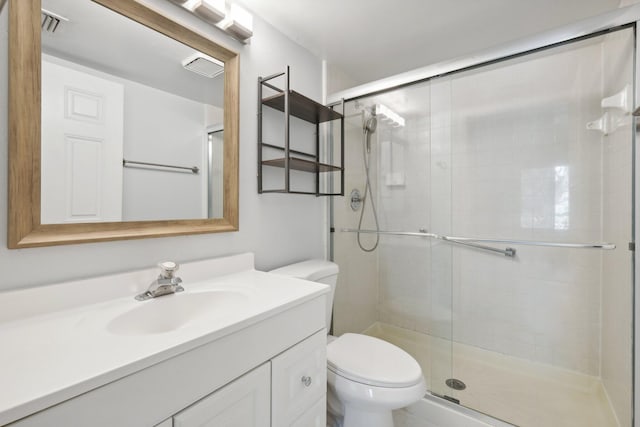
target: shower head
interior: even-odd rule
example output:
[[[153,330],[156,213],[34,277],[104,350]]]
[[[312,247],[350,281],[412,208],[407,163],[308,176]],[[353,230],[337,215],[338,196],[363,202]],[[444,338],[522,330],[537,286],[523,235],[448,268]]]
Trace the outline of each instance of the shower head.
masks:
[[[363,130],[365,138],[365,146],[367,153],[371,153],[371,134],[375,132],[377,127],[377,120],[376,116],[375,111],[371,111],[369,117],[364,120],[363,126]],[[365,116],[366,117],[366,113]]]
[[[369,118],[365,120],[363,129],[365,133],[373,133],[376,131],[377,125],[377,120],[376,115],[372,113]]]

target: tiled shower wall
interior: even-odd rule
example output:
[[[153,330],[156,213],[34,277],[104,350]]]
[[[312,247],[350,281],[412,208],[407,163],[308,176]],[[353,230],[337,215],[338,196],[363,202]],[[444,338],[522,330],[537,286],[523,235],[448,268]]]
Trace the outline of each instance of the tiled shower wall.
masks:
[[[380,119],[375,141],[380,153],[378,160],[379,174],[376,180],[378,195],[380,226],[382,230],[415,232],[429,228],[430,220],[429,203],[431,199],[429,191],[430,169],[430,83],[412,86],[405,92],[415,100],[405,111],[401,110],[406,122],[405,127],[396,127]],[[382,236],[378,250],[379,266],[379,291],[378,312],[380,321],[413,330],[428,332],[431,325],[432,313],[427,305],[431,299],[429,282],[431,250],[428,240],[419,237],[403,236]]]
[[[362,124],[362,111],[348,104],[345,121],[345,197],[333,197],[333,208],[335,231],[332,235],[333,239],[334,260],[339,266],[340,272],[335,293],[333,317],[333,335],[340,335],[346,332],[361,332],[377,320],[378,282],[377,252],[364,252],[358,247],[355,234],[339,231],[343,228],[355,229],[358,225],[359,212],[354,212],[350,207],[349,193],[356,188],[363,194],[365,189],[365,177],[362,156],[363,139]],[[363,218],[363,229],[374,229],[373,219],[370,214]],[[375,241],[372,235],[363,235],[361,240],[366,247],[371,247]],[[377,174],[377,166],[375,160],[372,162],[371,175],[373,179]],[[371,154],[371,160],[377,157],[377,149],[375,145]]]

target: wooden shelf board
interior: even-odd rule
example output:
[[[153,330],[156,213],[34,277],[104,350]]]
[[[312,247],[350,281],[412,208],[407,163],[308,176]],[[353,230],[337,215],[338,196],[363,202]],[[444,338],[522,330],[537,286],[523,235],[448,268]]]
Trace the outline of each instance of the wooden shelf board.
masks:
[[[290,169],[308,172],[326,172],[341,171],[340,167],[293,157],[289,157],[289,165]],[[263,165],[284,168],[285,166],[285,158],[273,159],[261,161]]]
[[[290,103],[290,114],[305,121],[316,124],[342,118],[341,114],[319,103],[296,92],[291,90],[289,95]],[[285,93],[280,93],[263,99],[262,102],[265,105],[278,110],[284,112],[284,105]]]
[[[267,193],[290,194],[312,195],[319,196],[343,196],[343,194],[339,193],[327,193],[323,192],[317,193],[313,192],[297,191],[293,190],[287,191],[283,189],[273,189],[269,190],[262,190],[262,194]]]
[[[307,157],[315,158],[316,156],[315,154],[301,151],[293,149],[288,150],[291,154],[304,156]],[[263,147],[280,150],[281,151],[285,151],[285,147],[279,146],[272,144],[262,142],[261,145]]]

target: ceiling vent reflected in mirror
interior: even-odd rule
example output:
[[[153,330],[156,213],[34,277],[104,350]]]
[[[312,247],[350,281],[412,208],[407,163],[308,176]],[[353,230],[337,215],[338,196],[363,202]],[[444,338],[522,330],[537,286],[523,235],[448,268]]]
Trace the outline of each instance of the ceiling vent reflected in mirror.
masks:
[[[185,69],[209,78],[213,78],[223,73],[224,69],[224,63],[200,53],[198,53],[184,60],[182,64]]]
[[[47,10],[41,8],[41,27],[44,32],[54,33],[61,28],[63,22],[68,22],[69,19],[57,14]]]

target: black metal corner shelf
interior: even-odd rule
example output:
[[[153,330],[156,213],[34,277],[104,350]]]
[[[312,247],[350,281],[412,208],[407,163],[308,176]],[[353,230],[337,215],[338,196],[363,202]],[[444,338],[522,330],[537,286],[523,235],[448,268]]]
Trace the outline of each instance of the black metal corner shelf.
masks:
[[[290,112],[291,115],[298,118],[313,124],[317,124],[342,118],[342,115],[334,110],[308,98],[291,89],[289,92]],[[285,100],[286,96],[284,92],[263,99],[262,104],[285,113]]]
[[[325,106],[289,88],[289,66],[285,72],[258,78],[258,193],[269,193],[309,194],[319,196],[327,196],[344,195],[344,117],[332,107]],[[340,165],[320,162],[320,124],[335,121],[340,120]],[[290,147],[290,116],[295,117],[316,126],[315,139],[315,152],[311,153],[295,150]],[[284,117],[284,146],[264,142],[262,135],[263,106],[282,112]],[[291,179],[290,170],[300,171],[315,174],[315,192],[297,191],[292,189],[290,185]],[[264,166],[284,169],[284,188],[278,189],[263,189],[263,170]],[[320,173],[340,172],[340,193],[335,193],[320,192]],[[283,151],[283,156],[275,158],[263,159],[263,152],[265,148]],[[268,82],[283,75],[285,79],[285,88],[281,89]],[[263,90],[264,86],[277,93],[263,98]],[[333,188],[333,175],[329,175],[330,183],[328,187]]]

